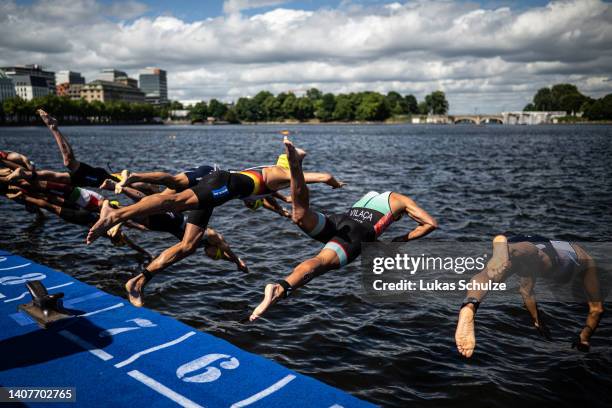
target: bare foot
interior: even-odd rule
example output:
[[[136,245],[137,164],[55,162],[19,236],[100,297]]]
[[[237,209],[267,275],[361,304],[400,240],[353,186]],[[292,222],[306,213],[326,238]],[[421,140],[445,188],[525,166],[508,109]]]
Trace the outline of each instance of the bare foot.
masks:
[[[89,245],[99,237],[106,232],[117,223],[115,220],[114,214],[116,210],[113,210],[108,200],[105,200],[102,205],[99,218],[97,222],[93,225],[89,231],[85,242]]]
[[[490,279],[500,279],[507,271],[510,268],[511,264],[509,257],[508,245],[507,238],[502,235],[497,235],[493,241],[493,251],[491,259],[487,264],[487,274]]]
[[[47,127],[54,130],[58,128],[58,124],[57,120],[42,109],[38,109],[37,112]]]
[[[17,190],[19,191],[8,193],[6,193],[6,197],[12,200],[14,200],[19,198],[24,195],[22,190]]]
[[[296,148],[290,140],[286,137],[284,137],[283,143],[285,144],[288,159],[289,159],[290,163],[297,160],[297,161],[301,162],[306,155],[307,153],[303,149],[297,148]]]
[[[115,190],[116,183],[112,180],[110,179],[105,179],[103,183],[99,186],[99,188],[104,190],[113,191]]]
[[[139,275],[131,279],[126,282],[125,287],[127,292],[128,298],[131,304],[137,307],[141,307],[144,306],[143,295],[142,291],[143,283],[143,279],[144,279],[143,275]]]
[[[130,184],[130,175],[129,171],[126,169],[121,172],[120,178],[120,182],[116,183],[115,186],[115,192],[116,194],[120,194],[122,192],[122,188],[125,186]]]
[[[0,168],[0,181],[4,183],[8,183],[7,177],[14,171],[8,168]]]
[[[19,180],[24,179],[26,175],[25,173],[25,169],[21,167],[18,167],[9,175],[6,178],[8,182],[15,182]]]
[[[474,312],[470,306],[466,306],[461,309],[455,334],[455,338],[457,349],[461,355],[467,358],[471,357],[474,351],[476,343],[474,324]]]
[[[270,306],[277,302],[281,296],[284,290],[281,285],[277,284],[267,284],[264,291],[264,298],[262,302],[256,307],[249,318],[250,321],[252,322],[256,320],[264,314]]]

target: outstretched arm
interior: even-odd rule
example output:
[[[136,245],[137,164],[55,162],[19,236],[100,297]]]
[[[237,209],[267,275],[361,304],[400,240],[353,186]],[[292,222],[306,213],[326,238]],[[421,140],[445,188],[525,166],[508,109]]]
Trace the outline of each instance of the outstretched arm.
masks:
[[[392,197],[400,200],[402,205],[405,207],[405,211],[408,215],[411,218],[418,223],[418,226],[411,231],[406,235],[400,236],[393,239],[394,242],[404,242],[420,238],[430,233],[438,227],[437,221],[423,209],[420,207],[410,198],[400,194],[392,193]]]
[[[536,276],[531,276],[527,277],[520,277],[520,286],[519,290],[524,302],[525,306],[527,310],[530,314],[533,320],[534,324],[537,328],[538,322],[538,317],[536,300],[535,295],[533,290],[535,285]]]
[[[279,199],[284,202],[287,203],[292,203],[291,196],[287,196],[278,192],[279,191],[274,191],[276,192],[272,193],[272,197]]]
[[[588,302],[589,310],[584,327],[579,334],[580,343],[584,346],[578,348],[582,351],[588,351],[590,344],[590,339],[598,326],[604,311],[600,288],[596,263],[581,247],[576,247],[577,251],[584,260],[586,267],[583,273],[583,283]]]
[[[528,276],[524,276],[520,278],[520,286],[519,290],[523,299],[525,306],[532,318],[534,326],[538,331],[541,336],[549,340],[551,339],[550,331],[547,326],[542,312],[538,309],[534,290],[536,279],[535,273]]]
[[[218,248],[222,251],[225,258],[230,261],[235,263],[239,270],[243,271],[248,273],[248,269],[245,264],[231,249],[229,245],[222,235],[213,229],[208,227],[206,231],[207,240],[210,245]]]
[[[28,157],[22,154],[15,152],[8,152],[6,159],[20,165],[24,166],[27,170],[32,171],[36,170],[34,164],[30,161]]]
[[[323,183],[328,185],[335,189],[336,188],[341,188],[346,184],[335,179],[335,178],[332,174],[328,173],[304,172],[304,178],[307,184],[319,183]]]
[[[143,248],[138,245],[130,239],[127,235],[122,232],[119,235],[117,239],[115,239],[108,237],[114,245],[118,246],[122,246],[124,244],[135,251],[144,256],[147,260],[148,263],[153,259],[150,253]]]
[[[121,190],[121,192],[133,201],[136,202],[140,201],[142,198],[146,197],[146,194],[140,191],[128,186],[124,186]],[[115,191],[116,182],[107,178],[99,188],[110,191]]]
[[[263,207],[280,215],[284,217],[290,218],[291,214],[278,203],[274,198],[270,197],[267,197],[263,198]]]

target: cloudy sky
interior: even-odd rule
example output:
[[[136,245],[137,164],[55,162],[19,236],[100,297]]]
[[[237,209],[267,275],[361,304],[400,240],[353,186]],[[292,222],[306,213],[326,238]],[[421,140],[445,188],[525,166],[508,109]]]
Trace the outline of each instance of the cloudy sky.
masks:
[[[217,98],[227,101],[254,94],[261,90],[302,92],[311,87],[334,93],[367,90],[415,94],[419,98],[436,89],[445,90],[453,113],[495,112],[521,109],[538,88],[563,81],[577,84],[582,92],[595,97],[612,92],[612,8],[610,3],[598,0],[534,1],[425,1],[319,0],[285,1],[281,0],[173,1],[42,0],[26,1],[0,0],[0,65],[38,63],[54,70],[69,69],[82,72],[88,81],[96,78],[101,67],[115,67],[136,76],[141,67],[156,66],[168,70],[170,98],[185,101]]]

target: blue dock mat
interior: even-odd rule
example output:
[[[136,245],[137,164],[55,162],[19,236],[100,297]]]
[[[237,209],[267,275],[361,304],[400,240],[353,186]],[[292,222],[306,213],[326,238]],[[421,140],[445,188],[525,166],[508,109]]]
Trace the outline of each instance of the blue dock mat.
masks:
[[[223,340],[196,330],[171,318],[144,308],[135,308],[124,299],[106,293],[72,278],[65,274],[4,251],[0,251],[0,385],[6,387],[76,387],[76,403],[55,403],[51,406],[158,407],[174,406],[199,407],[369,407],[373,405],[311,378],[292,371],[272,361],[244,351]],[[65,292],[64,307],[81,311],[82,316],[60,321],[59,328],[44,330],[39,328],[29,316],[17,310],[18,305],[32,300],[24,284],[29,280],[40,280],[52,293]]]

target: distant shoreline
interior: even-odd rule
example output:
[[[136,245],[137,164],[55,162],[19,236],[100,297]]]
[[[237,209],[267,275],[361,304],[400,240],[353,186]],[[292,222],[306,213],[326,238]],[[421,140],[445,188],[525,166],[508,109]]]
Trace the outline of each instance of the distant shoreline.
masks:
[[[510,126],[514,127],[521,126],[534,126],[551,125],[556,126],[579,125],[612,125],[612,121],[576,121],[574,122],[564,121],[556,123],[551,123],[532,125],[481,124],[463,123],[413,123],[409,121],[352,121],[348,122],[340,121],[332,121],[328,122],[312,121],[301,122],[297,121],[269,121],[253,122],[231,123],[226,122],[218,123],[191,123],[187,121],[164,121],[166,122],[136,123],[131,122],[121,123],[66,123],[61,125],[62,127],[73,126],[81,126],[86,127],[90,126],[105,127],[128,126],[174,126],[197,127],[224,126],[230,125],[239,126],[298,126],[370,126],[374,125],[378,126],[393,125],[428,126],[460,126],[464,125],[473,126]],[[44,127],[43,123],[1,123],[0,128],[23,127]]]

